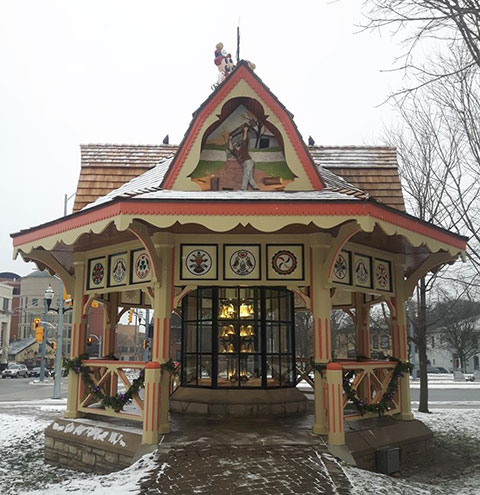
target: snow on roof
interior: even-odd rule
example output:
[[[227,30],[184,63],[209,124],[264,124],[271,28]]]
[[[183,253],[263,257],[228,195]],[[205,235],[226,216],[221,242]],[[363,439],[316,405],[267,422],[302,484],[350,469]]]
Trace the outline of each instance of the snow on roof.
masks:
[[[83,210],[108,202],[118,197],[131,197],[141,195],[141,194],[153,191],[157,191],[162,180],[172,161],[174,156],[172,155],[167,158],[161,158],[159,163],[156,164],[153,168],[129,181],[118,188],[99,198],[93,202],[85,206]]]
[[[8,354],[11,355],[15,356],[21,352],[25,349],[31,346],[36,341],[34,337],[29,337],[24,339],[16,341],[12,341],[9,343]]]

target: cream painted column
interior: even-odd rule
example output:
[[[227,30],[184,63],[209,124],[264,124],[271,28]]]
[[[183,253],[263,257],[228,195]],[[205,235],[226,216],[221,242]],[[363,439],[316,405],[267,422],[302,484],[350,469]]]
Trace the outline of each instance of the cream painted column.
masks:
[[[153,285],[153,293],[154,330],[152,342],[152,361],[157,362],[161,364],[167,362],[170,358],[170,322],[173,303],[174,290],[173,285],[174,281],[173,278],[175,262],[173,241],[169,235],[163,234],[154,234],[153,243],[161,264],[159,278]],[[170,431],[168,421],[169,397],[169,386],[170,376],[168,372],[162,372],[161,377],[159,397],[159,433],[166,433]]]
[[[331,360],[331,344],[330,327],[331,305],[330,289],[327,285],[328,276],[325,266],[325,260],[330,246],[324,237],[317,236],[310,248],[310,296],[313,325],[312,333],[313,353],[313,359],[315,363],[324,365]],[[315,371],[314,391],[315,411],[315,417],[312,431],[316,434],[326,434],[328,430],[327,425],[327,401],[326,374]]]
[[[70,358],[72,359],[77,357],[84,353],[86,344],[85,339],[85,319],[83,313],[85,277],[85,261],[74,256],[74,288],[72,296],[73,300],[72,315],[72,329],[70,351]],[[70,370],[69,375],[68,387],[67,408],[65,414],[65,418],[75,418],[84,415],[78,411],[78,403],[81,392],[81,375]]]
[[[394,267],[394,286],[395,297],[392,298],[393,313],[391,321],[392,353],[394,357],[402,361],[408,361],[407,324],[405,281],[404,275],[405,267],[402,261],[396,260]],[[412,420],[413,416],[411,409],[410,386],[410,375],[406,372],[400,379],[399,387],[400,395],[400,419],[407,420]]]

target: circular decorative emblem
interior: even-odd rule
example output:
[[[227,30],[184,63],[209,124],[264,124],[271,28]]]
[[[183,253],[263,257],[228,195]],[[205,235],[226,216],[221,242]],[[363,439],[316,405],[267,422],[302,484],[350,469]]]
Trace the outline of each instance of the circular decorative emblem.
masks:
[[[230,258],[230,267],[234,273],[240,276],[245,276],[250,274],[254,269],[256,265],[256,261],[254,255],[249,251],[245,249],[241,249],[234,252]]]
[[[364,261],[363,260],[359,260],[356,265],[355,270],[357,281],[361,283],[362,284],[366,284],[368,281],[368,272],[367,267]]]
[[[143,253],[137,258],[137,259],[135,267],[135,272],[136,276],[140,279],[145,279],[148,275],[150,272],[151,267],[150,260],[147,254]]]
[[[123,281],[125,277],[126,273],[126,264],[124,259],[121,258],[116,260],[113,266],[112,273],[113,280],[117,283],[119,283]]]
[[[186,266],[189,272],[195,275],[203,275],[207,273],[210,269],[212,265],[212,261],[211,257],[208,252],[201,249],[198,249],[193,251],[187,256],[186,261]]]
[[[389,279],[389,273],[387,268],[385,264],[381,263],[379,263],[376,268],[376,277],[377,285],[382,288],[383,288],[387,287]]]
[[[347,274],[347,262],[345,258],[342,254],[339,254],[335,262],[334,267],[334,273],[336,277],[336,278],[341,280],[345,278]]]
[[[92,280],[95,285],[99,285],[103,281],[104,275],[104,267],[102,263],[98,262],[93,266],[92,273]]]
[[[285,250],[280,250],[273,255],[272,262],[272,267],[278,275],[288,275],[294,272],[297,267],[298,262],[296,257],[291,251]]]

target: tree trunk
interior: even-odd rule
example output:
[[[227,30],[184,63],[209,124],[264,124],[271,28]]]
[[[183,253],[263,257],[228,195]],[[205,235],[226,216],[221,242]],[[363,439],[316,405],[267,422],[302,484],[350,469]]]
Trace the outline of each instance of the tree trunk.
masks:
[[[427,349],[426,300],[426,285],[425,280],[423,277],[417,287],[419,304],[418,303],[417,338],[417,343],[419,355],[419,369],[420,385],[419,406],[418,411],[428,413],[428,387],[427,364]]]

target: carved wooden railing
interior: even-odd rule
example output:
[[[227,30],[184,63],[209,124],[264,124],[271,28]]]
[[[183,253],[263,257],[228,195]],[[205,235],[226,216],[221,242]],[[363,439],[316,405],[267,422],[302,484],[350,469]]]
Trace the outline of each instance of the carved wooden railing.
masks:
[[[296,375],[296,387],[303,381],[312,387],[312,390],[302,390],[303,393],[313,393],[314,385],[313,369],[310,358],[302,358],[296,357],[296,363],[295,367]]]
[[[82,361],[82,365],[89,368],[90,377],[95,385],[107,396],[115,396],[118,392],[119,388],[125,388],[125,391],[129,389],[132,383],[126,373],[125,369],[144,370],[146,362],[126,361],[117,361],[94,359]],[[110,408],[103,408],[95,394],[90,392],[81,379],[80,382],[80,390],[79,411],[83,412],[112,417],[116,417],[143,422],[144,410],[144,400],[138,393],[133,395],[133,399],[132,403],[135,407],[130,407],[128,411],[121,411],[117,412]]]
[[[356,391],[357,397],[366,404],[371,404],[378,403],[383,397],[392,378],[397,363],[393,361],[379,361],[375,360],[367,361],[348,361],[338,360],[335,362],[341,365],[344,379],[349,375],[351,388]],[[366,412],[362,416],[353,404],[351,404],[343,392],[343,398],[344,416],[346,420],[367,418],[378,415],[376,413]],[[390,409],[383,414],[389,415],[400,413],[400,404],[399,391],[388,398]]]

